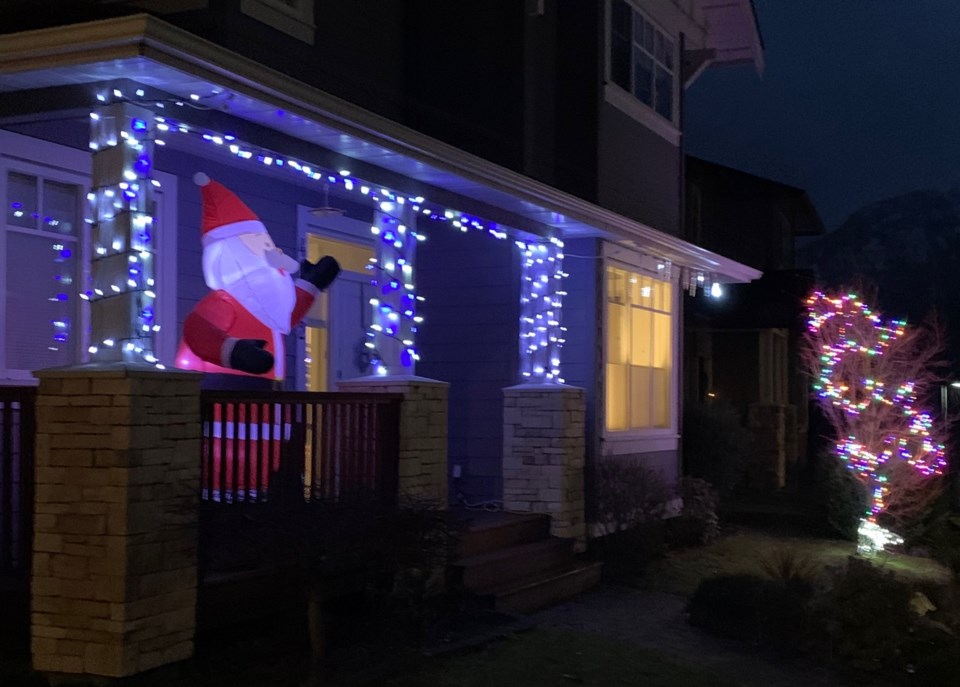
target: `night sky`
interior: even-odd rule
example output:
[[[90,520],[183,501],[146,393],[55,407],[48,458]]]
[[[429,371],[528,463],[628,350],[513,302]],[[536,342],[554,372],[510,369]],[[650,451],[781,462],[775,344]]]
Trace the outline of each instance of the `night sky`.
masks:
[[[850,213],[870,202],[918,189],[946,189],[960,182],[960,4],[954,0],[754,0],[765,45],[766,70],[761,78],[751,66],[717,67],[707,70],[687,92],[686,110],[687,152],[697,156],[806,189],[815,203],[828,230],[838,227]]]

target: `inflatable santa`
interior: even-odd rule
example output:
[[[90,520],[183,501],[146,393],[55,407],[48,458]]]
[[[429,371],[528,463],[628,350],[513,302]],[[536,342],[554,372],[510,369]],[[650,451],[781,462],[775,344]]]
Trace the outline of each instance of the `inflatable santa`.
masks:
[[[177,354],[176,366],[182,369],[253,376],[276,380],[284,379],[284,338],[301,320],[319,294],[333,282],[341,268],[330,255],[313,264],[305,260],[299,264],[277,248],[262,222],[233,192],[200,172],[193,179],[201,188],[203,214],[202,218],[203,274],[210,293],[197,304],[184,322],[183,339]],[[292,278],[299,270],[299,279]]]

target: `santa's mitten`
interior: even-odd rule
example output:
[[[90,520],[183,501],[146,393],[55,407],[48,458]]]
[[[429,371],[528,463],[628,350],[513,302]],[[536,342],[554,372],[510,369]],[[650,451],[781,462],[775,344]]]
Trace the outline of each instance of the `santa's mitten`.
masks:
[[[341,268],[335,259],[330,256],[325,256],[316,263],[312,263],[307,260],[302,261],[300,267],[299,278],[309,283],[321,291],[325,290],[334,280],[340,272]]]
[[[229,355],[230,368],[253,374],[263,374],[267,372],[274,366],[274,356],[264,348],[267,342],[261,339],[236,339]]]

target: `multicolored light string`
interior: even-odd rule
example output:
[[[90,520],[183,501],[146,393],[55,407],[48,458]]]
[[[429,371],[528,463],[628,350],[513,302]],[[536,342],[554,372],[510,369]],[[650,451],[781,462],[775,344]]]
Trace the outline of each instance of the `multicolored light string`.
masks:
[[[854,293],[832,296],[816,290],[807,300],[809,335],[819,354],[819,371],[813,384],[818,400],[835,422],[839,432],[835,447],[836,453],[869,489],[871,500],[867,516],[873,522],[885,509],[885,499],[891,488],[887,472],[893,461],[904,461],[925,477],[942,476],[946,468],[944,445],[935,440],[933,434],[934,425],[931,415],[918,407],[918,383],[909,379],[878,379],[876,373],[897,374],[897,367],[886,358],[906,334],[906,322],[902,320],[884,320]]]

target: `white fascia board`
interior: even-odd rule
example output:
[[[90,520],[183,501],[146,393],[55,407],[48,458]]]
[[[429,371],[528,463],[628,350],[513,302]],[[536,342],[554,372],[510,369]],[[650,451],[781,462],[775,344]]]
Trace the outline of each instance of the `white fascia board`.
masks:
[[[59,68],[141,57],[324,125],[432,167],[495,190],[544,211],[562,216],[605,238],[629,242],[638,250],[651,252],[684,266],[713,273],[722,281],[745,282],[759,278],[761,272],[741,264],[437,140],[255,62],[150,15],[143,14],[0,36],[0,74]],[[149,84],[163,90],[163,83]]]

